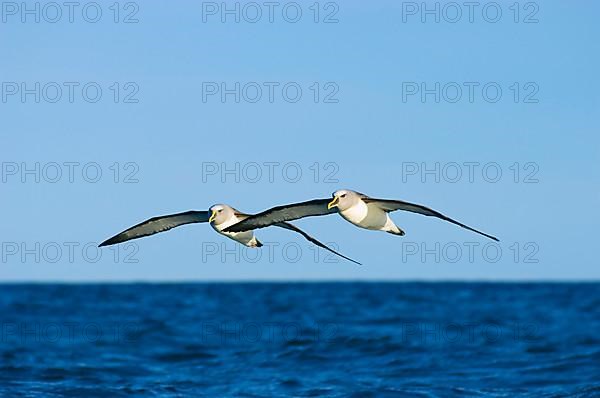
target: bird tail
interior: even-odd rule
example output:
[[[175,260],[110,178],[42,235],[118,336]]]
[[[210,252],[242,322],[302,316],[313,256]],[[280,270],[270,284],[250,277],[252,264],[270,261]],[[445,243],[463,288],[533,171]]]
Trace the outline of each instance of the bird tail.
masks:
[[[254,236],[247,244],[248,247],[261,247],[264,245]]]
[[[385,232],[387,232],[394,235],[403,236],[405,235],[405,232],[401,229],[397,227],[396,228],[395,230],[389,230]]]

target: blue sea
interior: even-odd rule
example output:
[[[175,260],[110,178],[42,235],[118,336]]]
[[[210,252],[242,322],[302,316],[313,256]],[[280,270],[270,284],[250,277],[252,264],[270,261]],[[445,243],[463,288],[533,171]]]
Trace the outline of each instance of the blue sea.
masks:
[[[287,397],[600,397],[600,284],[422,283],[210,283],[204,284],[138,284],[56,285],[32,284],[0,285],[0,397],[155,397]]]

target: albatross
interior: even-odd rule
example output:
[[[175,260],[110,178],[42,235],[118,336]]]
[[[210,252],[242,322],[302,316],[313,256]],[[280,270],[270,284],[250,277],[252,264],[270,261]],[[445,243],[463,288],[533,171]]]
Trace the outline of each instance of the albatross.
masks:
[[[376,199],[355,191],[345,189],[336,191],[332,195],[333,199],[318,199],[275,207],[249,217],[240,222],[226,228],[223,232],[240,232],[262,228],[282,222],[291,221],[306,217],[327,215],[335,213],[339,213],[344,219],[357,226],[364,229],[381,231],[400,236],[406,235],[404,231],[398,227],[390,217],[389,213],[398,210],[402,210],[439,218],[486,237],[495,241],[499,241],[496,237],[482,232],[448,217],[439,212],[421,205],[399,200]]]
[[[231,232],[225,231],[226,228],[232,226],[241,221],[247,219],[250,215],[242,213],[234,208],[224,204],[219,204],[211,206],[209,211],[190,211],[174,214],[155,217],[149,219],[123,231],[99,244],[99,247],[112,245],[170,230],[170,229],[187,224],[208,222],[213,229],[218,233],[227,237],[247,247],[257,248],[264,245],[254,236],[253,230],[249,229],[239,232]],[[299,233],[306,239],[316,245],[356,264],[361,264],[341,254],[325,245],[302,230],[291,224],[286,222],[275,222],[272,225]]]

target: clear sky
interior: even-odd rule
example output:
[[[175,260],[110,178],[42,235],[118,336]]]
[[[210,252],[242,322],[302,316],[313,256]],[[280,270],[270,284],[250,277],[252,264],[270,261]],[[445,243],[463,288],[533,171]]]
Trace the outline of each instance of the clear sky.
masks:
[[[599,3],[554,1],[479,3],[473,6],[428,2],[426,11],[419,2],[312,2],[238,3],[228,2],[228,14],[220,2],[79,3],[73,9],[44,2],[35,3],[3,2],[0,26],[1,81],[0,122],[1,281],[376,279],[558,279],[597,280],[600,276],[596,252],[599,215],[599,40]],[[137,241],[135,245],[96,252],[94,244],[148,217],[227,203],[245,212],[256,212],[275,205],[329,196],[338,188],[351,188],[375,197],[396,198],[424,204],[502,239],[499,245],[441,220],[398,212],[392,216],[407,233],[404,237],[358,229],[336,216],[300,220],[295,223],[325,242],[335,242],[341,252],[362,262],[362,268],[346,261],[330,262],[292,232],[267,229],[257,232],[260,240],[273,243],[260,256],[215,233],[207,224],[193,225]]]

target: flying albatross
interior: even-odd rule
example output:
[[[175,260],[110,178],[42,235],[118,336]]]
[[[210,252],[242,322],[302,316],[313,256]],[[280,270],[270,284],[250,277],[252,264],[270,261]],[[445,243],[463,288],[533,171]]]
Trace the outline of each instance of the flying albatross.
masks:
[[[99,244],[99,247],[112,245],[166,231],[179,226],[194,223],[199,223],[208,222],[215,231],[248,247],[261,247],[262,243],[256,239],[252,230],[245,230],[241,232],[233,232],[223,231],[228,227],[234,225],[238,222],[249,217],[250,215],[242,213],[228,205],[222,204],[213,205],[208,211],[190,211],[174,214],[155,217],[151,218],[132,227],[110,238]],[[356,264],[361,264],[335,251],[292,224],[285,222],[274,222],[272,225],[299,233],[306,239],[314,244]]]
[[[304,202],[275,207],[249,217],[242,221],[226,228],[224,232],[242,232],[262,228],[282,222],[295,220],[306,217],[327,215],[338,212],[344,219],[357,226],[365,229],[382,231],[401,236],[406,233],[396,225],[387,213],[398,210],[403,210],[429,216],[433,216],[452,223],[496,241],[500,241],[496,237],[486,234],[450,218],[436,211],[421,205],[398,200],[376,199],[351,190],[338,190],[332,194],[333,199],[317,199]]]

